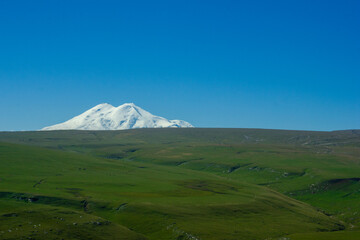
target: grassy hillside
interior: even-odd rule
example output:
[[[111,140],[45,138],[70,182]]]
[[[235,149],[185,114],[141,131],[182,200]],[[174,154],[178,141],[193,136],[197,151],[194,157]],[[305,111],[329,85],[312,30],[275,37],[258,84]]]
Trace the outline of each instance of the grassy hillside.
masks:
[[[342,239],[355,239],[360,221],[360,131],[313,132],[247,129],[143,129],[124,131],[63,131],[41,132],[0,132],[0,239],[15,239],[30,237],[37,239],[63,238],[68,239],[70,235],[85,239],[92,238],[139,239],[276,239],[283,237],[294,239],[319,239],[323,236],[346,236]]]

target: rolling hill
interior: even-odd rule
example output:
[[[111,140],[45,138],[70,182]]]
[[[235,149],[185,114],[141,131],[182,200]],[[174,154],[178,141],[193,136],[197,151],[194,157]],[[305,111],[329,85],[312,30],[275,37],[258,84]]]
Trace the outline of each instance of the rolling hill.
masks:
[[[261,239],[358,239],[360,222],[360,130],[326,132],[294,131],[251,129],[140,129],[116,131],[62,131],[0,132],[0,239],[72,239]]]

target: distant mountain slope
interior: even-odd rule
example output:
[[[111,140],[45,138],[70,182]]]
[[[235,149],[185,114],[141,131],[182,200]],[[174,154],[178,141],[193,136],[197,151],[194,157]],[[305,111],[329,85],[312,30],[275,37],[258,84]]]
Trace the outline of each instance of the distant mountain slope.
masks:
[[[105,104],[100,104],[73,118],[63,123],[43,128],[42,130],[63,130],[67,129],[86,130],[117,130],[139,128],[183,128],[194,127],[189,123],[182,120],[170,120],[157,116],[153,115],[132,103],[126,103],[117,107],[104,103]]]

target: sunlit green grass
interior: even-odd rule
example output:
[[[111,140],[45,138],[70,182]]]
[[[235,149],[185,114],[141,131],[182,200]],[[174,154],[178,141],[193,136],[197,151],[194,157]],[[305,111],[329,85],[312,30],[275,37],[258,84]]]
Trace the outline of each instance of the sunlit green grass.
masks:
[[[338,232],[327,232],[311,233],[307,233],[293,234],[288,236],[284,239],[291,240],[343,240],[341,239],[350,240],[356,240],[360,239],[360,232],[358,231],[340,231]]]
[[[300,233],[312,233],[356,228],[360,223],[357,213],[360,209],[359,202],[359,155],[358,138],[342,133],[333,136],[322,133],[255,130],[163,129],[101,132],[70,131],[0,133],[0,141],[16,143],[0,143],[0,218],[5,230],[30,216],[18,214],[27,209],[38,208],[49,209],[47,217],[43,217],[35,211],[34,218],[49,219],[58,208],[73,212],[69,215],[84,214],[90,219],[98,218],[112,223],[92,234],[96,236],[114,236],[119,230],[130,239],[145,237],[151,239],[276,239],[282,237],[298,237]],[[66,237],[73,233],[82,235],[88,225],[79,224],[54,236]],[[340,186],[333,184],[332,179],[352,179]],[[12,232],[7,232],[2,238],[17,238]],[[25,229],[22,236],[31,236],[33,230]],[[68,225],[54,224],[60,229]],[[5,217],[15,212],[16,217]],[[36,201],[29,202],[33,197]]]

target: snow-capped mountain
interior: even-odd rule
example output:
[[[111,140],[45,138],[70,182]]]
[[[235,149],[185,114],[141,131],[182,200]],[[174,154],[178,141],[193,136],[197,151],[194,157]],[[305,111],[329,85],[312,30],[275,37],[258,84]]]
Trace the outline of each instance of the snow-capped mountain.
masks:
[[[117,107],[105,103],[96,106],[73,118],[65,122],[44,128],[41,130],[63,130],[67,129],[86,130],[115,130],[139,128],[185,128],[194,127],[189,123],[182,120],[168,120],[162,117],[153,115],[132,103],[126,103]]]

